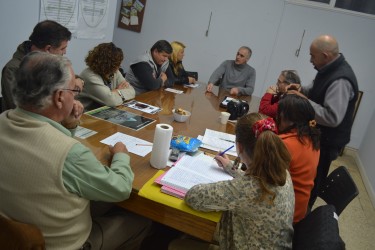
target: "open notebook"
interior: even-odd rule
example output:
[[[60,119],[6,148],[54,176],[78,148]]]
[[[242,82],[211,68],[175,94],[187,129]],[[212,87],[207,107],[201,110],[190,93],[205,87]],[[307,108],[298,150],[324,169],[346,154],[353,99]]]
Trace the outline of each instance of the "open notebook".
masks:
[[[175,165],[175,166],[165,173],[157,182],[162,185],[161,191],[172,195],[181,198],[183,198],[186,193],[189,189],[195,185],[200,184],[204,184],[233,179],[233,177],[226,173],[223,169],[219,167],[215,160],[211,156],[200,154],[196,156],[191,156],[187,155],[183,156]]]

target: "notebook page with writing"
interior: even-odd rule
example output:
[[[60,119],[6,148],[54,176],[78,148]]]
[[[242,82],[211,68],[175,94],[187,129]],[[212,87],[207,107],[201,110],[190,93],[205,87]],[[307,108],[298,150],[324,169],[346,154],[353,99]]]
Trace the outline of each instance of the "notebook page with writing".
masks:
[[[178,189],[185,191],[185,192],[195,185],[200,184],[212,183],[223,180],[231,180],[233,177],[228,174],[223,170],[219,167],[212,157],[202,154],[196,156],[190,156],[186,155],[180,159],[180,161],[164,175],[162,179],[160,180],[162,185],[166,185]]]
[[[219,151],[223,151],[228,148],[234,145],[232,149],[228,151],[228,154],[231,153],[231,155],[236,155],[235,136],[234,134],[231,134],[213,130],[209,129],[206,129],[202,141],[204,145],[210,146],[215,148]]]
[[[179,160],[175,166],[183,168],[186,168],[195,172],[202,174],[214,182],[224,180],[228,180],[232,179],[232,176],[225,172],[222,168],[218,166],[217,162],[210,156],[203,154],[201,154],[197,156],[192,156],[186,155]]]
[[[210,150],[219,152],[220,151],[224,151],[223,147],[221,145],[220,148],[210,145],[204,143],[202,143],[200,147],[203,148],[209,149]],[[231,155],[237,157],[237,153],[236,151],[232,151],[233,149],[228,151],[224,154]],[[203,142],[203,137],[202,135],[198,135],[197,138],[198,139],[202,141]]]
[[[210,179],[205,177],[205,176],[195,172],[188,170],[190,169],[179,168],[173,167],[175,168],[170,169],[161,180],[161,183],[164,185],[170,186],[174,188],[179,189],[185,192],[186,192],[192,187],[195,185],[205,183],[209,183],[214,182]]]

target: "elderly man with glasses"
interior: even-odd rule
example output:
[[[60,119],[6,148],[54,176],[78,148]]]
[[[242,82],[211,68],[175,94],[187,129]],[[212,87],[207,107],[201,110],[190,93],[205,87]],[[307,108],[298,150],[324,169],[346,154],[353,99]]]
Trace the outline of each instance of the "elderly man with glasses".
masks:
[[[70,61],[64,57],[43,52],[32,52],[24,57],[16,74],[16,87],[13,92],[17,108],[0,114],[0,156],[1,160],[0,175],[0,214],[18,221],[35,225],[41,230],[45,239],[47,249],[90,249],[136,249],[147,234],[151,224],[149,220],[116,208],[110,203],[103,203],[111,206],[110,210],[94,215],[90,215],[90,201],[118,202],[127,199],[131,193],[134,174],[130,166],[130,159],[125,145],[120,142],[108,149],[113,156],[110,168],[103,166],[89,149],[71,136],[79,122],[84,106],[74,98],[81,92],[80,85],[75,77]]]

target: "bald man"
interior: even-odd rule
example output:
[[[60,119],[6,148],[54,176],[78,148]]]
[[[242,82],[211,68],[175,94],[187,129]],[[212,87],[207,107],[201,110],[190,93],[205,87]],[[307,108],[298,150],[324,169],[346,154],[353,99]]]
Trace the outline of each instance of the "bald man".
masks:
[[[214,84],[221,86],[219,87],[229,91],[231,95],[240,96],[249,96],[253,94],[256,76],[256,72],[254,68],[247,64],[252,54],[252,50],[246,46],[241,46],[237,52],[235,60],[227,60],[222,63],[212,74],[209,79],[206,91],[212,92]]]
[[[310,61],[318,72],[312,84],[306,87],[302,87],[302,94],[309,99],[316,113],[315,119],[321,131],[321,145],[320,156],[314,188],[311,194],[309,205],[311,208],[315,201],[321,184],[327,176],[331,162],[337,158],[340,152],[350,140],[351,129],[353,121],[353,114],[358,94],[358,86],[356,77],[351,67],[339,51],[338,43],[334,37],[330,35],[322,35],[314,39],[310,47]]]

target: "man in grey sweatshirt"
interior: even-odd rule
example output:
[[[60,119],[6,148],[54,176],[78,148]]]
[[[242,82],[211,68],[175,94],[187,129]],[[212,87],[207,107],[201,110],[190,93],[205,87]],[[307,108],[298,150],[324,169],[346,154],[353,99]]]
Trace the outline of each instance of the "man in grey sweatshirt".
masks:
[[[255,69],[249,65],[247,63],[251,56],[252,52],[250,48],[242,45],[239,49],[236,55],[236,60],[227,60],[222,63],[212,74],[210,78],[206,89],[208,92],[212,92],[213,85],[217,85],[221,88],[223,88],[229,91],[231,95],[241,96],[242,95],[252,95],[254,88],[255,83],[256,73]]]

